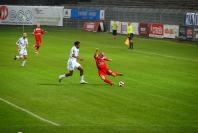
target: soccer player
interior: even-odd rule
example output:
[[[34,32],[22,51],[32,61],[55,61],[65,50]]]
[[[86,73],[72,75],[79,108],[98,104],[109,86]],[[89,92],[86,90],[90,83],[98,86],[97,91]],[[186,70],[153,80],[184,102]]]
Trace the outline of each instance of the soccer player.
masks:
[[[133,31],[134,33],[132,25],[129,21],[128,23],[127,31],[128,33],[129,45],[129,49],[133,49],[133,35],[134,37]]]
[[[113,29],[112,36],[113,34],[113,39],[116,39],[117,35],[117,27],[118,27],[116,22],[114,21],[113,20],[112,27],[112,31]]]
[[[34,29],[32,34],[35,36],[35,41],[36,41],[34,46],[35,50],[35,53],[38,54],[39,53],[39,49],[41,45],[42,41],[41,36],[47,32],[45,31],[44,30],[40,28],[40,24],[37,24],[37,27]]]
[[[110,85],[113,85],[113,83],[105,77],[107,76],[105,75],[115,76],[113,77],[118,76],[122,76],[122,73],[116,72],[114,72],[108,68],[105,62],[107,61],[111,61],[113,60],[107,57],[105,57],[103,52],[98,50],[97,48],[94,55],[94,58],[98,69],[98,73],[100,77],[102,80]]]
[[[79,57],[79,53],[80,43],[81,42],[78,41],[74,42],[74,46],[71,49],[67,65],[68,73],[63,74],[59,76],[59,82],[61,82],[63,78],[64,79],[66,77],[72,76],[73,74],[74,69],[77,68],[80,72],[80,83],[83,84],[87,84],[87,83],[84,79],[84,71],[82,67],[77,61],[77,59],[81,60],[82,61],[83,59]]]
[[[18,60],[19,59],[23,60],[21,66],[23,66],[24,68],[27,58],[27,50],[26,49],[28,45],[27,33],[23,33],[23,36],[20,38],[19,39],[16,43],[19,53],[20,54],[16,56],[15,55],[14,60]]]

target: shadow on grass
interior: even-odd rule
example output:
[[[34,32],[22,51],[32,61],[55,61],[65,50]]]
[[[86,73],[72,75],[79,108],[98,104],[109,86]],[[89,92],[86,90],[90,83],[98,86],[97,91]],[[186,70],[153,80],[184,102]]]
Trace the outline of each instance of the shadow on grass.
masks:
[[[65,84],[57,83],[38,83],[37,85],[50,86],[63,86]]]
[[[70,85],[75,87],[76,85],[76,87],[79,86],[79,87],[82,86],[102,86],[100,87],[104,86],[104,87],[107,85],[103,84],[101,84],[97,83],[99,84],[93,83],[84,84],[76,83],[37,83],[37,85],[46,86],[63,86]]]

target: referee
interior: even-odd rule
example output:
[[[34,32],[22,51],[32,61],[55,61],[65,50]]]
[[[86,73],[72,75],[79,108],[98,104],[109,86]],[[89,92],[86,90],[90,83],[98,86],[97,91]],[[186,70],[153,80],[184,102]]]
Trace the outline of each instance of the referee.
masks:
[[[128,33],[129,45],[129,49],[133,49],[133,38],[134,34],[133,33],[134,31],[131,23],[129,21],[128,23],[127,31]]]
[[[117,27],[118,27],[116,22],[114,21],[113,20],[112,27],[112,31],[113,29],[112,35],[113,33],[113,39],[116,39],[117,33]]]

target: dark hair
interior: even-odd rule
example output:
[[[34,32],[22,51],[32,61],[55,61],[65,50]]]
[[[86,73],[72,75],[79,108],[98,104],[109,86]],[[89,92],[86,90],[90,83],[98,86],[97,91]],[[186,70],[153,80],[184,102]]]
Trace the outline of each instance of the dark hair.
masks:
[[[81,43],[78,41],[76,41],[75,40],[74,45],[77,45]]]

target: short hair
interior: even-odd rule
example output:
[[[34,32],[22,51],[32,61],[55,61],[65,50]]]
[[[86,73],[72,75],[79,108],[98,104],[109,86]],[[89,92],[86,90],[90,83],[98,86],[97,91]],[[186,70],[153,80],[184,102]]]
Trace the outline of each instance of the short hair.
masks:
[[[77,45],[81,43],[78,41],[76,41],[75,40],[74,45]]]

